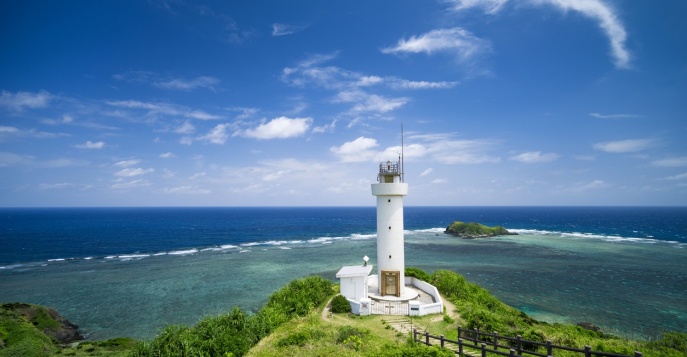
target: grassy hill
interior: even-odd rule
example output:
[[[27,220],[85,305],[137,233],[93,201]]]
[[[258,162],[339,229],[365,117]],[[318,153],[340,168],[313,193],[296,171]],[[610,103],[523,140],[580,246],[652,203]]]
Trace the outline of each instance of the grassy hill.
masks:
[[[33,320],[10,309],[0,308],[0,356],[273,356],[277,355],[320,356],[454,356],[453,352],[412,342],[407,331],[413,328],[456,340],[458,327],[493,332],[508,336],[520,335],[525,339],[544,342],[549,339],[555,344],[580,348],[588,344],[594,350],[630,355],[637,351],[643,352],[645,357],[687,357],[687,333],[667,332],[659,339],[652,341],[638,341],[624,339],[572,325],[550,324],[532,319],[524,313],[501,302],[484,289],[451,271],[440,270],[430,274],[412,267],[406,271],[407,276],[416,276],[435,285],[448,302],[446,314],[411,318],[377,315],[362,317],[349,314],[330,314],[325,304],[338,292],[338,286],[317,276],[295,280],[273,294],[263,308],[253,315],[237,308],[224,315],[205,318],[194,326],[171,325],[164,329],[152,341],[138,342],[128,339],[119,339],[104,341],[82,341],[75,345],[64,347],[43,332],[45,326],[55,326],[37,306],[36,314],[42,321]],[[555,355],[562,357],[574,355],[562,352]]]

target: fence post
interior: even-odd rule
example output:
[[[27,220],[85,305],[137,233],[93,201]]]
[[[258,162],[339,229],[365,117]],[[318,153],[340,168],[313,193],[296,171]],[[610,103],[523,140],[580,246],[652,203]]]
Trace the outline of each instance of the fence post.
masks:
[[[636,351],[635,352],[634,357],[643,357],[643,356],[642,352]]]
[[[458,357],[463,357],[463,342],[462,338],[458,338],[458,346],[459,348],[458,353]]]
[[[427,330],[425,333],[425,344],[429,346],[431,346],[430,342],[429,341],[429,333]]]
[[[493,348],[494,350],[498,350],[498,332],[494,331],[493,335],[494,339],[494,344]]]
[[[461,337],[461,328],[459,325],[457,328],[458,335],[457,336],[458,339],[462,338]]]
[[[413,328],[413,334],[414,342],[417,342],[417,329],[415,328]]]
[[[517,335],[516,338],[516,343],[517,353],[520,354],[522,353],[522,337],[519,335]]]
[[[478,344],[478,336],[479,330],[476,328],[474,328],[474,338],[473,342],[474,340],[474,345],[477,346]]]
[[[509,355],[510,357],[514,357],[515,355],[515,351],[514,349],[510,349],[510,353]]]
[[[483,342],[481,345],[481,355],[482,357],[486,357],[487,356],[486,353],[486,343]]]
[[[444,347],[445,342],[444,339],[444,335],[440,335],[440,345],[443,349]]]
[[[585,357],[591,357],[591,347],[587,345],[584,348]]]
[[[551,340],[547,340],[546,343],[547,356],[552,356],[552,344]]]

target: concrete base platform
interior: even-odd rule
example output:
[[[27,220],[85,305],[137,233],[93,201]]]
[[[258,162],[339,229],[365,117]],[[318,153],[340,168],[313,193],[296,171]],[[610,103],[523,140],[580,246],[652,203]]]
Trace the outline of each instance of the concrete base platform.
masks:
[[[380,296],[377,279],[368,279],[368,297],[373,300],[384,302],[407,302],[411,300],[418,300],[422,304],[430,304],[436,302],[430,294],[412,285],[405,285],[403,293],[400,297],[390,295]]]

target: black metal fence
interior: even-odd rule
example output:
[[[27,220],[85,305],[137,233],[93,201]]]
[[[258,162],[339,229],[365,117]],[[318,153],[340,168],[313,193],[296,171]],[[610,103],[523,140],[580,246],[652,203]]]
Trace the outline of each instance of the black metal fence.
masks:
[[[435,336],[428,333],[429,332],[420,333],[415,329],[413,329],[413,337],[416,342],[420,342],[429,346],[438,343],[442,347],[448,348],[454,351],[460,357],[474,357],[479,356],[484,357],[497,355],[501,356],[518,357],[527,357],[531,356],[546,357],[553,357],[555,350],[571,351],[579,354],[585,357],[642,357],[642,353],[637,351],[631,356],[598,351],[593,351],[590,346],[586,346],[582,349],[564,346],[555,345],[549,340],[544,343],[536,341],[523,340],[520,335],[515,337],[501,336],[497,332],[491,333],[487,333],[481,332],[477,329],[471,330],[462,329],[458,326],[458,332],[457,341],[448,339],[443,336]],[[545,353],[536,352],[543,346]]]

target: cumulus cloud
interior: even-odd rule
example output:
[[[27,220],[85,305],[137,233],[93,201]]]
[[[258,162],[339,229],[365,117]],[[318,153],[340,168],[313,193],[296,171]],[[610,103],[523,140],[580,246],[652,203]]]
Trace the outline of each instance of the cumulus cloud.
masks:
[[[164,159],[173,158],[177,156],[173,153],[171,152],[167,152],[159,155],[159,157]]]
[[[631,56],[626,47],[627,34],[623,25],[612,7],[602,0],[512,0],[516,2],[533,6],[552,6],[563,11],[575,11],[597,22],[599,26],[604,32],[609,41],[614,64],[619,68],[628,68]],[[487,13],[491,14],[495,14],[504,7],[508,0],[448,0],[453,10],[459,11],[471,8],[480,8]]]
[[[343,144],[340,146],[334,146],[330,148],[330,151],[339,157],[342,162],[360,162],[373,160],[378,155],[377,151],[371,150],[379,145],[375,139],[362,136],[354,140]]]
[[[245,130],[242,136],[259,139],[282,139],[301,136],[308,131],[313,122],[313,118],[290,118],[282,116],[260,125],[254,128]]]
[[[45,91],[40,91],[36,93],[18,91],[20,92],[13,93],[4,91],[0,95],[0,106],[15,111],[20,112],[27,108],[33,109],[34,108],[42,108],[47,106],[52,98],[53,100],[53,95]]]
[[[76,148],[85,149],[101,149],[105,147],[105,143],[101,141],[97,142],[87,141],[86,143],[82,144],[75,145]]]
[[[460,60],[468,60],[480,54],[490,51],[491,46],[488,41],[478,38],[468,31],[458,26],[453,28],[433,30],[427,33],[417,36],[413,36],[408,39],[402,39],[394,46],[382,49],[383,53],[388,54],[411,53],[424,53],[430,55],[440,52],[445,52],[454,53]]]
[[[543,153],[540,151],[534,151],[532,152],[526,152],[510,157],[510,160],[516,161],[524,163],[531,163],[550,162],[556,160],[560,155],[553,153]]]
[[[592,146],[594,149],[610,153],[625,153],[638,152],[646,149],[652,145],[653,141],[649,139],[631,139],[629,140],[625,140],[606,142],[598,143]]]

